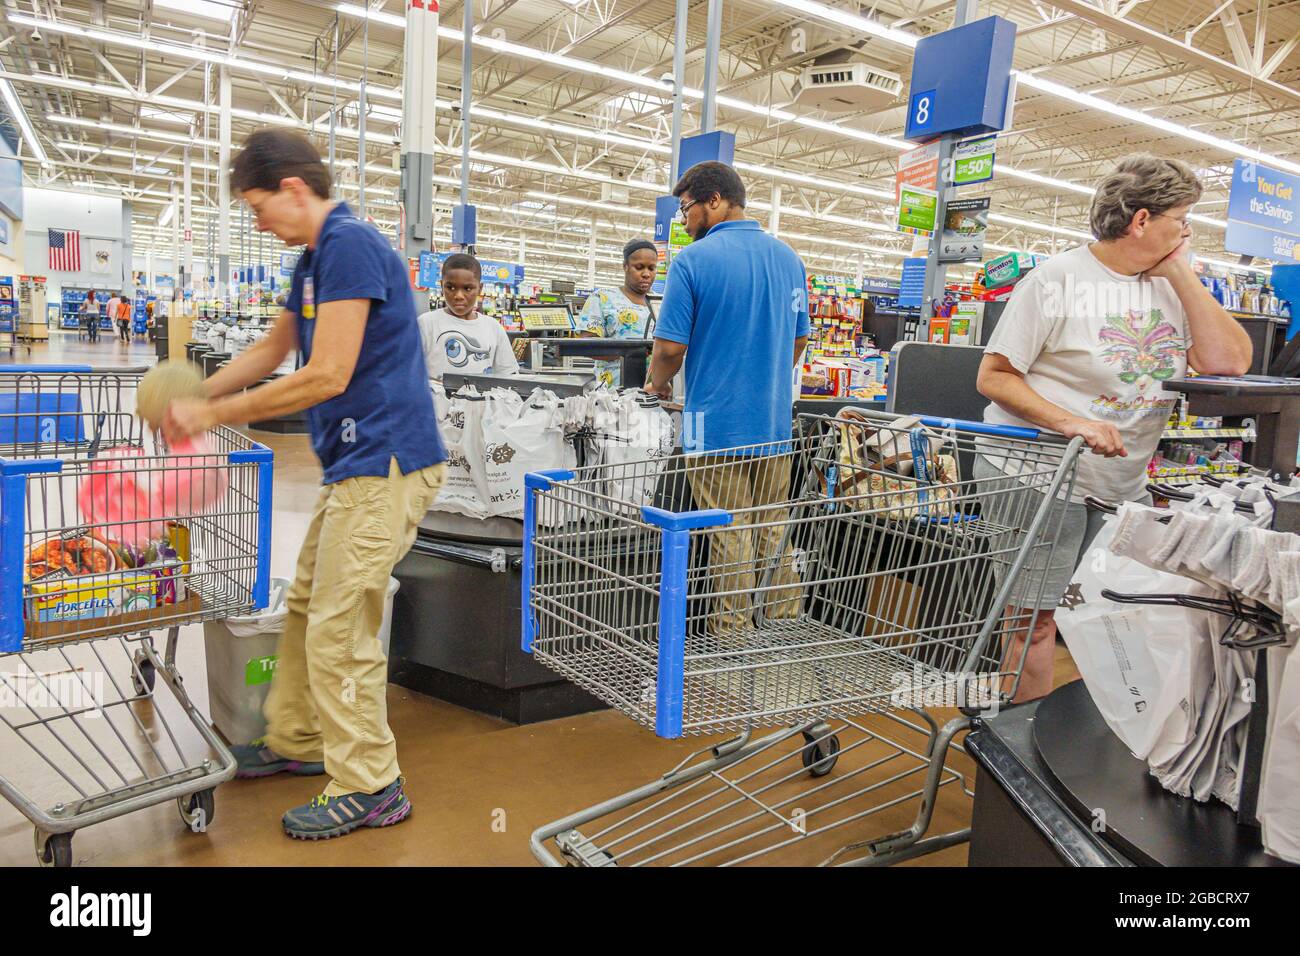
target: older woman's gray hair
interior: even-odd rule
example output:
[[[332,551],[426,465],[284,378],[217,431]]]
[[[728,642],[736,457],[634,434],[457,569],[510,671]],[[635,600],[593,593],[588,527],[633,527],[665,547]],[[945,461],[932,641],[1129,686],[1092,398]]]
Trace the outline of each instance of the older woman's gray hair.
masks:
[[[1146,209],[1151,215],[1161,215],[1172,209],[1193,204],[1200,199],[1202,188],[1192,168],[1180,160],[1157,157],[1149,154],[1134,154],[1124,158],[1097,186],[1089,214],[1091,231],[1100,240],[1115,240],[1124,237],[1137,210]]]

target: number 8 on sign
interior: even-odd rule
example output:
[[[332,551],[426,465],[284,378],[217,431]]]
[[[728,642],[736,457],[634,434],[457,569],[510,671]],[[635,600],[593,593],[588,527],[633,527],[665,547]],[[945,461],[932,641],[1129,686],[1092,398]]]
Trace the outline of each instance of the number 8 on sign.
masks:
[[[911,96],[906,134],[908,138],[915,139],[918,134],[923,134],[930,131],[934,125],[935,105],[935,90],[928,90],[915,93]]]

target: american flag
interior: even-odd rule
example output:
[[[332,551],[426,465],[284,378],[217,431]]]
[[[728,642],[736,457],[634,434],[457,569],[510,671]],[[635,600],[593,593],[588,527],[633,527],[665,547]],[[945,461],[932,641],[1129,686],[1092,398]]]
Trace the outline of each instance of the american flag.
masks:
[[[66,271],[77,272],[81,271],[80,254],[80,239],[78,231],[71,230],[49,229],[49,268],[54,271]]]

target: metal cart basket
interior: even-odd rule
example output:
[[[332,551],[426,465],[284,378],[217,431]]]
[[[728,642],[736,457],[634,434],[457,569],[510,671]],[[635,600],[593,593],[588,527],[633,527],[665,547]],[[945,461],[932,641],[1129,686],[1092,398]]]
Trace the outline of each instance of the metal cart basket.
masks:
[[[548,666],[664,738],[731,733],[739,736],[699,750],[655,782],[537,830],[531,847],[542,862],[601,864],[742,863],[919,797],[916,822],[910,829],[865,843],[865,863],[895,862],[965,840],[967,829],[924,840],[940,785],[963,782],[945,762],[957,736],[978,715],[1011,700],[1016,692],[1063,511],[1049,502],[1070,495],[1081,440],[1067,442],[1024,429],[864,412],[851,419],[801,415],[790,442],[527,476],[523,585],[523,647]],[[977,480],[967,474],[977,454],[998,467],[1000,478]],[[961,712],[942,727],[932,712],[947,707]],[[577,829],[606,816],[597,832]],[[781,728],[759,738],[751,733],[758,727]]]
[[[213,789],[236,771],[233,756],[191,701],[175,665],[180,626],[264,608],[268,598],[272,456],[270,450],[227,428],[212,433],[203,452],[169,453],[135,417],[136,391],[144,369],[97,370],[80,366],[10,366],[0,368],[0,656],[0,746],[5,756],[0,793],[35,824],[37,856],[46,864],[70,866],[73,830],[175,798],[186,826],[200,832],[213,820]],[[166,649],[158,651],[150,632],[167,629]],[[170,694],[154,694],[158,677]]]

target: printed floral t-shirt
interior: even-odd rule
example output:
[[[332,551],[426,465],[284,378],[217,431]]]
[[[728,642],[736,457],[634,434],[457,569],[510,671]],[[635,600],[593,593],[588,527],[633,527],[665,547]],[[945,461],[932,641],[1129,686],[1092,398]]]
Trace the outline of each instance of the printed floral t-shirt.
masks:
[[[596,289],[587,299],[577,321],[579,330],[605,338],[644,338],[650,313],[649,305],[638,305],[630,300],[623,289]]]
[[[1077,416],[1112,424],[1119,432],[1129,456],[1108,459],[1085,450],[1079,462],[1073,499],[1089,495],[1116,502],[1135,499],[1143,491],[1150,462],[1178,396],[1163,388],[1163,382],[1186,375],[1190,341],[1184,309],[1167,279],[1122,275],[1106,268],[1085,245],[1047,259],[1015,288],[985,351],[1002,355],[1025,376],[1026,384],[1047,400]],[[984,419],[988,423],[1033,427],[992,402],[985,410]]]

